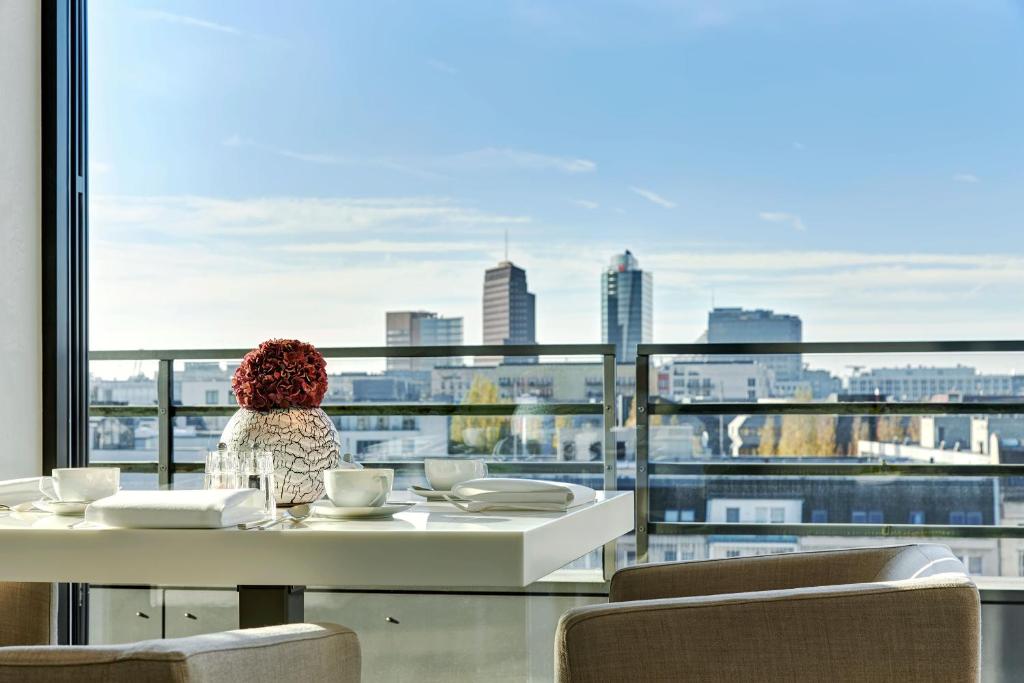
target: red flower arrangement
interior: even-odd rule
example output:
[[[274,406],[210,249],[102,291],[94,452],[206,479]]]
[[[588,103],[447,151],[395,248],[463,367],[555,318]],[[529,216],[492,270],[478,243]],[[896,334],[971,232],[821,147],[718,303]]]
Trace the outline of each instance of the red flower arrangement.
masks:
[[[308,408],[319,407],[328,387],[325,359],[313,345],[296,340],[273,339],[264,342],[247,354],[235,372],[232,381],[232,388],[238,403],[241,407],[256,411],[299,407]]]

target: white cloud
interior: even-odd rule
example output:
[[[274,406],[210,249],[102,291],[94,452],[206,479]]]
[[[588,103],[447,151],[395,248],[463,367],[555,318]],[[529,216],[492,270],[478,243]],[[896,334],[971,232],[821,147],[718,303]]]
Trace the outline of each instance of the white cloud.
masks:
[[[501,259],[503,227],[515,227],[513,261],[527,269],[531,291],[537,294],[538,338],[545,343],[592,342],[601,337],[597,276],[623,245],[619,239],[567,240],[557,224],[533,225],[526,217],[500,215],[444,198],[261,198],[246,200],[192,197],[96,197],[92,201],[91,333],[96,348],[227,347],[251,345],[271,336],[296,336],[327,346],[383,344],[385,311],[412,307],[465,316],[466,343],[480,342],[480,301],[483,270]],[[1017,292],[1024,291],[1024,256],[1005,253],[943,253],[857,250],[759,249],[758,245],[665,241],[634,249],[643,268],[655,273],[654,339],[666,342],[693,340],[704,327],[712,286],[719,304],[772,308],[802,316],[808,339],[879,339],[959,337],[968,329],[973,337],[1024,337]]]
[[[598,202],[593,201],[585,199],[574,199],[569,201],[573,204],[581,208],[589,210],[594,210],[600,207]]]
[[[676,203],[648,189],[633,186],[629,189],[638,195],[659,206],[670,209],[677,207]]]
[[[440,161],[444,165],[477,168],[497,168],[508,167],[535,170],[553,170],[569,174],[590,173],[597,170],[597,163],[586,158],[566,157],[515,149],[489,147],[450,156]]]
[[[161,10],[144,9],[146,10],[139,10],[139,14],[149,19],[162,22],[188,26],[216,32],[237,35],[241,35],[242,31],[235,27],[229,25],[221,24],[190,16],[177,14]]]
[[[233,199],[186,196],[127,197],[98,195],[91,200],[91,223],[96,229],[122,232],[126,238],[138,240],[160,235],[198,238],[223,236],[301,236],[315,234],[348,233],[367,230],[394,230],[402,232],[477,231],[482,226],[500,226],[530,223],[530,217],[492,213],[457,204],[444,198],[296,198],[292,197]]]
[[[247,138],[234,134],[221,141],[224,146],[234,148],[249,147],[289,159],[306,163],[335,166],[357,166],[386,169],[430,180],[443,179],[443,175],[422,169],[416,166],[385,157],[355,157],[322,152],[310,152],[300,151],[263,144]]]
[[[798,151],[802,151],[806,150],[806,146],[805,144],[798,141],[794,141],[792,144],[794,150]]]
[[[279,248],[285,252],[309,254],[451,254],[462,252],[472,253],[473,252],[484,253],[495,245],[472,241],[412,241],[363,240],[359,241],[298,243],[288,244]]]
[[[955,173],[952,177],[953,180],[957,182],[972,184],[980,183],[981,181],[979,177],[973,174],[969,173]]]
[[[806,227],[799,215],[785,212],[761,212],[758,214],[760,219],[771,223],[786,224],[799,231],[805,231]]]

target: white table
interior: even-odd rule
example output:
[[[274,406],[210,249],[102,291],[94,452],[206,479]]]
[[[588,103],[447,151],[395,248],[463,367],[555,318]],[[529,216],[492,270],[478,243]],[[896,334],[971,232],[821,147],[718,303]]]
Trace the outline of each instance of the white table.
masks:
[[[595,502],[561,513],[464,513],[448,503],[420,503],[388,520],[340,521],[311,519],[297,526],[286,524],[264,531],[172,529],[70,528],[82,518],[53,516],[36,513],[0,513],[0,580],[191,586],[239,586],[241,626],[262,625],[302,620],[302,592],[305,585],[359,587],[525,586],[633,529],[633,492],[599,492]]]

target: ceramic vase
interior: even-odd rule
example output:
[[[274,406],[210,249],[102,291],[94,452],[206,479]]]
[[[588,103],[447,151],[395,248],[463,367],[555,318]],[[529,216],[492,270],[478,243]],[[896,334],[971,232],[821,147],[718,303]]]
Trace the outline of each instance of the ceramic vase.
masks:
[[[269,452],[273,455],[275,466],[275,496],[278,504],[291,505],[313,502],[324,495],[323,471],[337,467],[339,461],[340,443],[336,429],[329,416],[320,408],[293,408],[258,411],[241,408],[233,415],[224,429],[221,440],[229,450],[260,450]]]

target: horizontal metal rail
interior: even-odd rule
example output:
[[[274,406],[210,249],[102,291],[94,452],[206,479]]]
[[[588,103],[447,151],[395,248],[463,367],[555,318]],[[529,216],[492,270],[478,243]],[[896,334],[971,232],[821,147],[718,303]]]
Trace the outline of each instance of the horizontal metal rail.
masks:
[[[837,536],[900,537],[954,537],[977,538],[1024,538],[1024,526],[974,525],[862,524],[785,524],[763,523],[713,523],[691,522],[652,522],[647,526],[653,534],[680,535],[765,536]]]
[[[985,414],[1009,414],[1024,413],[1024,401],[952,402],[948,403],[926,402],[744,402],[673,403],[655,402],[650,405],[650,415],[775,415],[799,414],[814,415],[962,415]]]
[[[457,404],[422,404],[376,403],[363,404],[323,405],[322,409],[330,416],[476,416],[573,415],[602,415],[604,411],[601,403],[551,403]],[[91,406],[89,410],[90,417],[156,417],[159,410],[155,406]],[[230,417],[238,411],[238,406],[171,406],[170,411],[172,416],[195,416]]]
[[[642,344],[638,345],[638,355],[650,356],[659,355],[749,355],[772,354],[834,354],[925,353],[1024,352],[1024,340],[982,340],[978,341],[901,341],[879,342],[787,342]]]
[[[591,356],[615,355],[615,346],[610,344],[545,344],[541,345],[480,345],[385,347],[318,347],[319,352],[327,359],[360,358],[433,358],[471,356]],[[219,349],[126,350],[96,350],[89,353],[89,361],[202,360],[240,360],[252,349],[242,348],[223,348]]]
[[[840,477],[892,476],[927,477],[931,476],[960,477],[1024,476],[1024,464],[891,464],[885,461],[874,463],[772,463],[730,462],[693,463],[675,462],[653,462],[649,464],[650,475],[717,476],[795,476]]]
[[[583,462],[568,461],[548,462],[516,461],[486,461],[490,474],[578,474],[601,475],[605,469],[605,464],[599,461]],[[89,467],[118,467],[122,473],[143,474],[157,474],[158,461],[139,461],[133,462],[111,461],[91,461]],[[401,473],[422,473],[424,464],[420,461],[362,461],[365,467],[394,469]],[[180,462],[174,462],[173,473],[204,473],[204,462]]]

